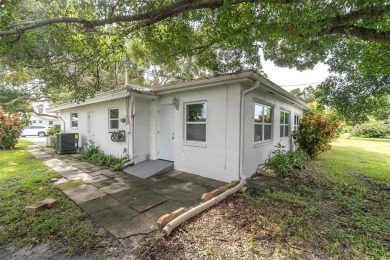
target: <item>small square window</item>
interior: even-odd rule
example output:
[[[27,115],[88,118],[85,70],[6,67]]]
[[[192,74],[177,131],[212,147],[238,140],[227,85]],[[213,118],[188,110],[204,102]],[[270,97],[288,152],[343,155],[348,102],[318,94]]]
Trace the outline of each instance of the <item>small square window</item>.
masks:
[[[290,113],[286,111],[281,111],[280,114],[280,137],[289,137],[289,121]]]
[[[109,129],[113,130],[118,129],[119,129],[119,109],[117,108],[110,108],[109,111]]]
[[[294,114],[294,131],[296,131],[300,128],[299,127],[301,116],[296,114],[295,116]]]
[[[207,122],[207,106],[206,102],[201,102],[197,103],[193,103],[185,104],[185,141],[206,142]]]
[[[71,123],[71,128],[78,128],[78,113],[70,113]]]
[[[268,141],[272,140],[272,107],[258,103],[255,103],[254,128],[254,142],[261,142]]]
[[[49,125],[53,125],[53,121],[49,121],[49,123],[48,121]]]

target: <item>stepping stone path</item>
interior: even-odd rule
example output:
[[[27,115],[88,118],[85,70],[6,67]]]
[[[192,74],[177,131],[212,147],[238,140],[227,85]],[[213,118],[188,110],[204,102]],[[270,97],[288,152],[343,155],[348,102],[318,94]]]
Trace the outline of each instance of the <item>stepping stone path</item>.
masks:
[[[148,179],[144,179],[122,172],[115,172],[104,166],[98,166],[85,162],[77,160],[75,155],[57,155],[52,148],[46,148],[42,151],[38,146],[29,146],[26,150],[62,176],[51,182],[51,184],[61,189],[63,193],[76,203],[89,215],[114,236],[120,239],[139,241],[143,237],[156,230],[159,217],[165,214],[170,213],[182,207],[188,208],[199,204],[201,195],[225,184],[225,183],[191,174],[174,171]]]

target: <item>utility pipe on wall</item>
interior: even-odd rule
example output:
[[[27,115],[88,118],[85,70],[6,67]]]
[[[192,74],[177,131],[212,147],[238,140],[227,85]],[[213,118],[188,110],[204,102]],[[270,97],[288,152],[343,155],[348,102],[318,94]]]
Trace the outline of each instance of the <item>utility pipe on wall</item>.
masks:
[[[250,92],[260,87],[260,82],[261,81],[257,80],[252,88],[250,88],[242,92],[241,99],[240,121],[240,139],[239,146],[240,144],[239,161],[239,180],[243,179],[242,178],[243,164],[244,142],[244,120],[245,110],[244,112],[245,104],[245,96]]]
[[[64,119],[60,116],[59,116],[57,112],[56,113],[57,118],[61,120],[63,122],[63,126],[64,126],[62,130],[60,131],[64,133],[66,129],[66,127]]]
[[[130,117],[131,115],[131,134],[132,138],[131,151],[132,152],[131,156],[134,161],[135,155],[135,101],[134,96],[131,96],[130,104],[131,110]]]

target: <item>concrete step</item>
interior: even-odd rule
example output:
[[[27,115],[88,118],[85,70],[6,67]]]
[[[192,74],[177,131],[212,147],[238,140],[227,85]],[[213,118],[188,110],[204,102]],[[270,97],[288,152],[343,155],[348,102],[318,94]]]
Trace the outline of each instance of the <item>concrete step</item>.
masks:
[[[171,171],[174,167],[174,163],[169,161],[159,160],[147,160],[132,166],[130,166],[123,169],[124,172],[131,174],[144,179],[157,175]]]

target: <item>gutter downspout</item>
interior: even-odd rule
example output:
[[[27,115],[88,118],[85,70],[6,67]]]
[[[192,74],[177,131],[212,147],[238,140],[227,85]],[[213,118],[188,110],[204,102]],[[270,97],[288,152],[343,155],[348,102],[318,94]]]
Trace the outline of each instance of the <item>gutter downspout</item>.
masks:
[[[131,97],[129,93],[125,100],[126,106],[126,117],[125,122],[126,140],[126,146],[127,144],[126,151],[127,154],[130,158],[130,135],[131,133],[130,128],[131,124],[130,117],[130,101]]]
[[[135,144],[135,103],[134,96],[131,96],[130,103],[130,108],[131,114],[130,112],[131,122],[131,135],[132,139],[131,150],[131,158],[133,161],[134,162]]]
[[[241,99],[240,121],[240,140],[239,145],[240,143],[239,162],[239,177],[238,175],[240,182],[242,179],[243,163],[244,143],[243,145],[244,135],[244,110],[245,104],[244,100],[246,95],[247,94],[252,91],[260,87],[260,80],[257,80],[254,86],[242,92]]]
[[[63,126],[64,126],[62,131],[60,131],[64,133],[66,129],[66,127],[64,119],[60,116],[59,117],[58,112],[56,112],[56,117],[59,119],[63,122]]]

